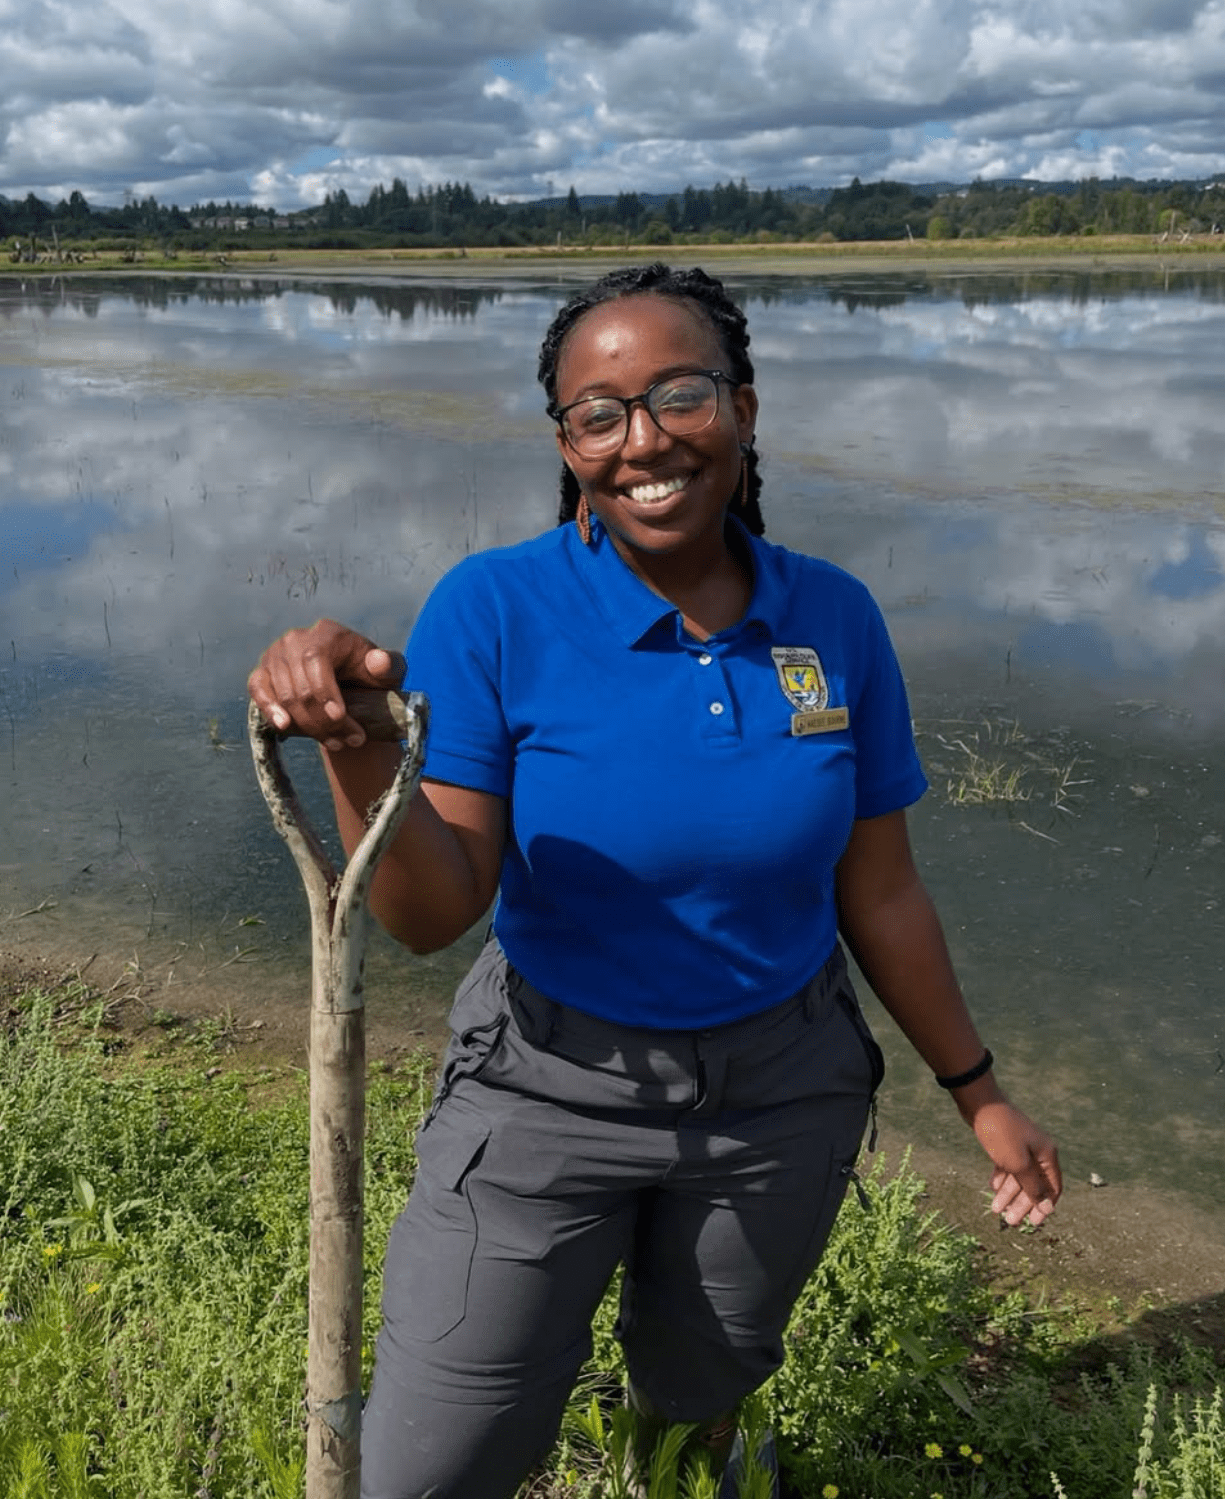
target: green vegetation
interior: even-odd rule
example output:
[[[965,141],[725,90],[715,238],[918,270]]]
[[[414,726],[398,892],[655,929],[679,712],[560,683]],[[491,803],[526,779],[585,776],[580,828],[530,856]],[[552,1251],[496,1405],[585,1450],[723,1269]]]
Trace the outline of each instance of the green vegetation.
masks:
[[[29,193],[19,204],[0,197],[0,240],[11,241],[11,258],[76,257],[73,246],[86,241],[118,254],[139,245],[158,246],[168,258],[245,250],[308,249],[347,250],[448,248],[609,247],[747,243],[905,241],[1128,235],[1159,236],[1178,244],[1196,235],[1220,236],[1225,225],[1225,185],[1206,181],[1165,182],[1122,179],[1044,184],[1021,181],[919,186],[887,181],[828,189],[799,188],[752,190],[744,180],[665,195],[622,192],[613,197],[580,197],[572,187],[567,196],[513,204],[477,197],[467,183],[422,187],[414,194],[399,178],[373,188],[364,203],[353,201],[343,189],[328,195],[321,207],[288,214],[254,204],[204,202],[185,211],[150,197],[115,208],[92,208],[78,190],[54,206]]]
[[[1080,756],[1068,746],[1066,730],[1053,730],[1041,736],[1028,736],[1015,719],[985,719],[975,722],[960,720],[926,722],[919,726],[920,739],[929,742],[929,767],[934,775],[943,777],[946,800],[957,807],[1029,803],[1074,819],[1087,794],[1081,789],[1095,784]]]
[[[304,1078],[296,1071],[215,1074],[201,1045],[169,1042],[170,1060],[119,1059],[102,1003],[79,988],[21,995],[0,1016],[0,1492],[14,1499],[288,1499],[302,1490],[301,1415],[306,1303],[307,1133]],[[1225,1482],[1220,1349],[1176,1335],[1156,1344],[1068,1305],[1038,1310],[984,1283],[975,1246],[921,1209],[922,1185],[905,1165],[888,1178],[878,1163],[869,1179],[870,1213],[850,1195],[825,1260],[804,1291],[788,1334],[789,1361],[748,1410],[749,1427],[774,1426],[788,1494],[806,1499],[954,1499],[1065,1494],[1071,1499],[1223,1499]],[[617,1415],[621,1370],[609,1299],[600,1313],[595,1351],[548,1469],[533,1480],[532,1499],[614,1499],[626,1424]],[[413,1175],[412,1135],[428,1094],[431,1063],[422,1056],[397,1069],[372,1068],[367,1175],[367,1348],[374,1339],[381,1249]],[[696,1499],[712,1494],[709,1474],[675,1470],[682,1431],[660,1455],[651,1493]]]

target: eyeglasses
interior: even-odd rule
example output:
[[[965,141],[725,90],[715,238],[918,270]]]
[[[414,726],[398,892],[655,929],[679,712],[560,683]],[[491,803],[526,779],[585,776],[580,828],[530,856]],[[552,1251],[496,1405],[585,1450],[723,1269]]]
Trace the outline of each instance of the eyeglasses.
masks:
[[[720,370],[688,372],[661,380],[642,393],[629,398],[607,395],[587,397],[563,407],[550,406],[548,414],[558,423],[568,444],[581,456],[598,457],[620,449],[628,434],[631,407],[641,402],[657,427],[669,436],[691,436],[714,424],[718,411],[720,382],[735,387],[740,383]]]

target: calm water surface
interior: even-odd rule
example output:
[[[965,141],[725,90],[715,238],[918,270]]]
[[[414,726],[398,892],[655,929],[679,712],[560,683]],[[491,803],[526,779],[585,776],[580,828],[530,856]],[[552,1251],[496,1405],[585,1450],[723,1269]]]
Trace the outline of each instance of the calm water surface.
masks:
[[[1196,272],[1176,277],[891,277],[742,281],[759,378],[767,524],[774,539],[828,556],[865,578],[886,610],[908,677],[932,791],[913,815],[916,841],[977,1015],[1011,1082],[1066,1140],[1070,1168],[1225,1200],[1225,1038],[1222,1034],[1225,693],[1225,280]],[[552,521],[557,464],[534,373],[535,349],[565,287],[66,279],[0,289],[0,946],[139,962],[151,1004],[186,976],[233,1000],[304,994],[305,914],[295,872],[271,830],[245,753],[243,681],[262,644],[285,628],[330,613],[397,645],[436,577],[468,551],[532,536]],[[473,939],[424,963],[377,945],[371,1013],[434,1025]],[[878,1016],[891,1058],[893,1116],[908,1128],[931,1128],[931,1084]],[[294,769],[319,807],[319,772],[304,748]]]

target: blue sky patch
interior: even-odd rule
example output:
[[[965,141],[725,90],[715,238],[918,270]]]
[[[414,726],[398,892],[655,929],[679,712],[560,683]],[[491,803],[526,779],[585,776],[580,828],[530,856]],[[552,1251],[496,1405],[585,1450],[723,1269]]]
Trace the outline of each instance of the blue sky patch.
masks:
[[[101,504],[86,502],[66,508],[10,501],[0,508],[0,521],[4,535],[4,567],[0,574],[0,588],[14,584],[14,568],[18,575],[35,571],[50,571],[70,559],[78,559],[88,553],[94,537],[119,528],[117,519],[109,509]]]
[[[534,95],[546,93],[551,84],[546,55],[543,50],[526,56],[508,57],[493,57],[488,60],[490,70]]]
[[[1195,531],[1187,557],[1176,563],[1164,563],[1150,576],[1149,585],[1153,593],[1172,599],[1183,600],[1210,595],[1225,586],[1225,581],[1217,555],[1209,548],[1202,531]]]

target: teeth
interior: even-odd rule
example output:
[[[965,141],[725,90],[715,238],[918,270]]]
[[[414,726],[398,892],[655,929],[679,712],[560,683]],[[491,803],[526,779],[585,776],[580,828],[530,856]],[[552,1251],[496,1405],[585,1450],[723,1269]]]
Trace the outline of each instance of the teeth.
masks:
[[[682,489],[688,481],[687,476],[679,476],[671,480],[663,483],[637,485],[626,492],[635,503],[650,503],[660,501]]]

